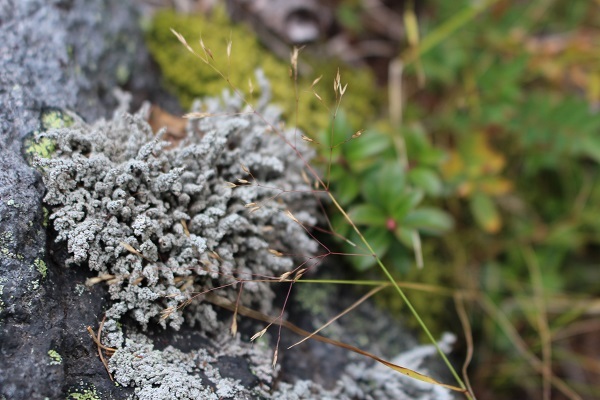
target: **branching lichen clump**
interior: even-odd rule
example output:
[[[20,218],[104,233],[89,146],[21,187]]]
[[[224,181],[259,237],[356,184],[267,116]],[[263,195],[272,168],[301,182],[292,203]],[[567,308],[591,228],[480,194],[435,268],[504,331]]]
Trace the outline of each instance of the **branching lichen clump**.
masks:
[[[258,114],[242,108],[241,100],[225,94],[222,99],[209,99],[196,105],[194,109],[221,115],[189,122],[187,139],[172,147],[161,139],[161,132],[155,135],[145,120],[143,111],[135,115],[117,113],[113,119],[89,125],[77,120],[71,127],[52,130],[39,135],[53,140],[56,148],[50,159],[38,159],[47,189],[46,203],[53,206],[51,217],[59,241],[66,241],[70,257],[68,264],[86,264],[108,283],[113,303],[106,316],[117,320],[128,312],[145,328],[152,318],[167,323],[158,317],[166,309],[175,308],[195,293],[230,284],[236,289],[236,279],[249,279],[252,275],[279,276],[304,260],[272,255],[268,249],[290,254],[309,254],[317,249],[301,226],[287,217],[283,211],[289,208],[300,221],[310,224],[316,223],[311,213],[315,204],[309,187],[301,177],[302,161],[266,123],[278,124],[279,113],[274,107],[264,106]],[[179,328],[185,314],[190,323],[198,322],[205,331],[214,325],[215,313],[209,304],[196,302],[186,308],[170,313],[167,320],[172,327]],[[274,295],[267,283],[246,282],[240,301],[266,312],[271,310]],[[252,182],[233,188],[226,183],[244,179],[251,180],[240,165],[250,171],[260,185]],[[235,301],[238,292],[225,290],[219,293]],[[310,150],[298,142],[299,149],[308,159],[311,155]],[[256,203],[262,206],[253,212],[244,206],[248,203]],[[293,190],[283,196],[277,196],[282,190]],[[283,133],[291,139],[294,132]]]

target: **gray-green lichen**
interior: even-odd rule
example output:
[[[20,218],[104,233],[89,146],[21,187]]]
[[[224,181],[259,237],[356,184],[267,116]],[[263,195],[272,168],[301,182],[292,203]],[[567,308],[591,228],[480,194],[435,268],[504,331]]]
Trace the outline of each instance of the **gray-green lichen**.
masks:
[[[12,250],[15,248],[15,240],[11,231],[5,231],[0,233],[0,257],[15,259],[20,261],[24,259],[23,255]]]
[[[310,215],[314,205],[308,185],[301,179],[302,162],[281,137],[271,132],[265,120],[274,125],[279,123],[277,109],[263,105],[261,111],[262,118],[252,113],[238,114],[246,110],[236,98],[225,95],[222,99],[209,99],[195,106],[204,112],[231,115],[207,118],[189,124],[188,137],[174,148],[167,149],[168,143],[161,141],[161,134],[154,134],[141,113],[134,115],[119,113],[111,120],[88,125],[78,119],[71,127],[52,130],[38,135],[53,140],[57,148],[50,159],[37,158],[47,188],[46,203],[53,207],[50,218],[58,234],[57,240],[67,242],[70,264],[85,264],[100,274],[115,275],[108,289],[114,304],[106,313],[109,318],[119,318],[128,312],[143,326],[158,318],[163,310],[176,307],[196,293],[227,284],[235,288],[238,279],[256,276],[278,276],[305,260],[301,258],[277,257],[269,252],[271,248],[288,254],[309,254],[315,250],[315,244],[299,225],[284,214],[289,208],[299,220],[312,225],[316,220]],[[267,283],[246,282],[241,300],[265,312],[271,311],[274,294]],[[210,305],[200,302],[185,309],[190,323],[199,322],[203,329],[210,330],[214,323],[215,313]],[[248,184],[233,189],[226,183],[249,178],[240,165],[249,169],[261,186]],[[168,324],[177,329],[183,321],[183,311],[176,310],[169,315]],[[246,203],[262,204],[260,209],[250,213]],[[299,147],[306,156],[311,157],[307,147]],[[291,189],[284,197],[271,198]],[[292,131],[285,133],[291,139]]]
[[[77,388],[71,389],[67,395],[67,400],[101,400],[102,398],[95,387],[92,385],[81,382]]]

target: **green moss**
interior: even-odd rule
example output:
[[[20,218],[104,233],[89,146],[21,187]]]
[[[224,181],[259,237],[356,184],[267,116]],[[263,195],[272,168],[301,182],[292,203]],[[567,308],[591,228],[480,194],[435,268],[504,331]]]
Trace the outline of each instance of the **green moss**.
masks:
[[[303,60],[313,68],[311,75],[300,77],[298,83],[299,102],[297,113],[294,85],[289,73],[289,62],[280,60],[262,48],[254,34],[245,26],[231,24],[223,10],[218,9],[209,17],[183,15],[168,11],[158,12],[149,27],[146,35],[148,47],[161,69],[167,86],[180,100],[184,107],[189,107],[196,97],[219,95],[227,87],[227,80],[250,99],[249,80],[255,81],[254,71],[261,67],[272,86],[273,102],[279,104],[284,110],[284,117],[293,124],[298,114],[298,125],[308,136],[314,136],[317,131],[326,129],[331,117],[326,108],[309,90],[315,77],[324,76],[314,88],[328,107],[333,107],[335,100],[333,81],[337,72],[337,61],[317,62]],[[366,121],[374,118],[381,97],[368,70],[355,70],[341,67],[342,84],[349,83],[341,105],[351,117],[352,123],[356,129],[364,126]],[[183,35],[191,46],[202,56],[204,52],[198,43],[201,38],[212,54],[211,63],[225,75],[226,80],[217,72],[190,53],[177,39],[170,30],[172,28]],[[227,44],[230,39],[232,44],[231,57],[227,58]],[[254,92],[254,98],[259,94]]]
[[[40,259],[36,259],[34,262],[34,264],[39,273],[43,276],[41,277],[44,278],[47,276],[47,267],[46,263],[42,260]]]
[[[47,354],[51,358],[50,365],[58,365],[62,364],[62,358],[60,354],[57,351],[53,350],[49,350]]]

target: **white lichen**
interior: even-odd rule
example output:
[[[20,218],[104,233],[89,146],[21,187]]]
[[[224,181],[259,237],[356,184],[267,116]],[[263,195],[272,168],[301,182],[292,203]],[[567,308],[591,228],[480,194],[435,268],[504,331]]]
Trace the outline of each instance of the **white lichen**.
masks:
[[[189,123],[187,138],[173,148],[161,140],[161,133],[155,135],[144,119],[144,110],[136,115],[117,113],[112,120],[89,125],[77,119],[71,127],[52,130],[38,135],[52,139],[55,149],[50,159],[37,158],[47,189],[45,202],[52,207],[51,219],[58,234],[57,240],[66,242],[71,264],[85,264],[100,275],[113,274],[109,289],[113,303],[106,316],[118,320],[127,312],[145,328],[152,320],[178,329],[185,318],[181,310],[174,310],[166,321],[159,318],[163,309],[173,309],[196,293],[257,275],[278,276],[302,262],[302,258],[274,257],[267,250],[273,247],[290,254],[311,254],[316,250],[315,244],[298,224],[283,215],[285,209],[292,209],[307,224],[316,223],[311,214],[314,204],[310,189],[301,177],[302,162],[282,138],[272,132],[267,123],[278,125],[278,111],[268,106],[261,110],[262,117],[243,109],[239,100],[227,94],[221,99],[209,99],[195,105],[195,109],[221,115]],[[273,293],[267,283],[252,283],[242,294],[242,302],[269,312],[272,308]],[[194,304],[186,309],[188,319],[207,330],[214,326],[214,314],[208,304]],[[262,187],[251,184],[232,189],[226,183],[249,178],[240,165],[250,170]],[[261,203],[261,209],[253,213],[243,206],[248,203]],[[282,189],[295,191],[268,201]],[[311,152],[306,146],[298,148],[310,159]],[[291,131],[284,134],[291,140]]]

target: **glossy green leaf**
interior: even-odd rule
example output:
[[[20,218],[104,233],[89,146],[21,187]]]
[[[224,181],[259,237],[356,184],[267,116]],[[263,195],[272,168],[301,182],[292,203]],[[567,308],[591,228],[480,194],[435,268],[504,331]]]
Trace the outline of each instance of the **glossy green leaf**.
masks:
[[[365,238],[373,249],[375,253],[380,258],[384,257],[388,250],[393,239],[389,232],[382,228],[374,227],[370,227],[362,231]],[[349,259],[354,267],[359,271],[363,271],[370,268],[376,264],[375,259],[371,256],[366,255],[364,256],[351,256]],[[347,246],[348,251],[356,253],[367,253],[367,250],[362,245],[362,241],[354,231],[350,239],[355,243],[360,244],[360,246],[354,247]]]
[[[401,166],[396,162],[387,162],[380,164],[381,167],[373,170],[365,177],[361,192],[368,203],[387,209],[389,209],[396,199],[401,196],[405,188],[405,178]]]
[[[439,233],[444,232],[452,228],[453,224],[452,218],[448,214],[441,210],[427,207],[423,207],[411,212],[405,217],[401,223],[401,226],[435,233]]]
[[[375,226],[385,227],[387,217],[383,210],[371,204],[361,204],[351,208],[348,212],[348,214],[352,220],[356,225],[360,225]]]
[[[408,212],[412,210],[423,200],[424,194],[422,190],[413,190],[407,191],[397,198],[390,204],[391,208],[388,210],[390,214],[396,221],[400,221],[404,219]]]
[[[393,144],[389,136],[385,134],[375,131],[366,130],[361,136],[348,142],[345,146],[344,150],[347,160],[350,164],[359,163],[363,160],[376,156],[386,150],[391,148]]]
[[[428,194],[434,196],[439,196],[442,192],[443,187],[440,178],[436,172],[430,168],[424,167],[416,167],[409,171],[408,176],[409,181],[414,185],[424,190]]]
[[[332,180],[334,184],[334,192],[337,200],[343,207],[349,204],[355,199],[359,192],[359,185],[358,180],[354,178],[349,176],[345,176],[344,178],[336,180],[332,177]]]
[[[401,243],[406,247],[410,249],[414,248],[413,247],[413,236],[416,231],[403,226],[399,226],[394,230],[394,234],[397,240]]]

